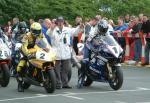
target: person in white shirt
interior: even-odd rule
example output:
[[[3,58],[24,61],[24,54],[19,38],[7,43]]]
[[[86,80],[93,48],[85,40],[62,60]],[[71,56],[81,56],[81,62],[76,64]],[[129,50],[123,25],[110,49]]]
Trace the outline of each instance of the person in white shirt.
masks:
[[[83,26],[79,26],[75,28],[65,27],[64,24],[64,18],[61,16],[57,18],[56,25],[57,23],[56,27],[51,27],[47,32],[48,36],[49,35],[51,39],[51,44],[54,49],[55,51],[56,49],[56,66],[55,70],[56,78],[57,81],[55,82],[57,83],[56,87],[57,89],[66,88],[71,88],[68,84],[68,77],[67,75],[71,68],[71,61],[70,63],[71,55],[71,50],[70,46],[71,46],[70,42],[70,38],[71,38],[73,34],[76,34],[82,30],[80,28]]]

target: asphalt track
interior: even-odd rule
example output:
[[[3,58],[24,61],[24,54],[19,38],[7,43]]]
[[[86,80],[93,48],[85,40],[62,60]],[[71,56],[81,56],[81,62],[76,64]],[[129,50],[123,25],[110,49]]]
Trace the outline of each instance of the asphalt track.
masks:
[[[41,87],[31,86],[29,89],[22,93],[17,92],[17,83],[15,79],[13,78],[12,77],[9,84],[7,88],[0,87],[0,103],[150,103],[150,68],[140,67],[132,67],[122,66],[122,68],[124,75],[124,81],[123,85],[121,89],[117,91],[112,90],[109,85],[110,84],[105,83],[101,83],[95,82],[89,87],[78,89],[76,88],[77,80],[77,71],[74,67],[73,70],[73,75],[70,84],[73,88],[71,89],[66,89],[56,90],[55,93],[51,94],[47,94],[43,88]]]

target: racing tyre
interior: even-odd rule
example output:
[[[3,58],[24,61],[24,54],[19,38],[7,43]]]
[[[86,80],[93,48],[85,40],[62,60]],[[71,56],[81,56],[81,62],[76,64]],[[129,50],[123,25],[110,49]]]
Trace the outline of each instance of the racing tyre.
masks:
[[[23,84],[23,88],[26,89],[28,89],[31,85],[31,84],[24,82]]]
[[[47,78],[45,78],[46,80],[45,84],[44,82],[44,87],[47,93],[53,93],[55,91],[56,85],[56,78],[55,73],[53,69],[49,70],[48,70],[45,77]]]
[[[2,83],[0,83],[2,87],[7,87],[8,83],[9,85],[10,76],[9,69],[7,64],[2,64],[1,67],[1,74],[2,72],[1,76],[2,74],[1,82]]]
[[[119,68],[121,67],[113,67],[113,76],[111,80],[110,78],[109,84],[111,88],[115,90],[119,90],[122,86],[123,82],[123,73],[121,69]]]

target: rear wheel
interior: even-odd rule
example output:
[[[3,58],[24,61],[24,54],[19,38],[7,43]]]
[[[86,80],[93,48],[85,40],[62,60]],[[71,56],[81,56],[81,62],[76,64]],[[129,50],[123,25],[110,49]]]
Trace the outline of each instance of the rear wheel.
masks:
[[[0,83],[2,87],[6,87],[9,83],[10,77],[9,69],[7,64],[2,64],[1,67],[1,74],[2,78],[1,79],[1,83]]]
[[[24,82],[23,84],[23,88],[26,89],[28,89],[31,85],[31,84]]]
[[[113,76],[111,80],[110,78],[109,84],[112,89],[116,90],[120,89],[123,83],[123,73],[121,69],[119,68],[121,67],[114,67],[113,70]]]
[[[88,77],[86,78],[85,79],[83,85],[84,86],[88,87],[94,82]]]
[[[53,69],[49,70],[48,70],[45,77],[47,78],[45,78],[46,80],[44,84],[45,89],[47,92],[48,93],[53,93],[55,91],[56,85],[56,78],[55,73]]]

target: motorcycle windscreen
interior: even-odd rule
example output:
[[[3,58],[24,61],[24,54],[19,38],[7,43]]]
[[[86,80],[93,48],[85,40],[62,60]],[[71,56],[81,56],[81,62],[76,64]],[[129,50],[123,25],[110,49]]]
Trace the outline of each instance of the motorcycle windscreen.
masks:
[[[48,47],[48,44],[46,39],[44,38],[36,41],[37,46],[43,49]]]
[[[102,42],[108,45],[114,46],[118,46],[118,44],[114,38],[110,35],[105,35],[107,36],[102,36],[101,38]]]
[[[102,42],[107,45],[107,47],[106,45],[107,49],[109,49],[110,52],[116,57],[118,57],[123,50],[121,47],[114,38],[110,35],[106,35],[106,36],[101,37]]]
[[[38,50],[36,53],[36,59],[46,61],[54,61],[56,57],[55,51],[54,51],[52,47],[51,49],[51,47],[48,43],[46,39],[47,38],[43,38],[41,39],[36,41],[36,45],[43,50]],[[48,49],[48,51],[45,51],[44,49]]]

